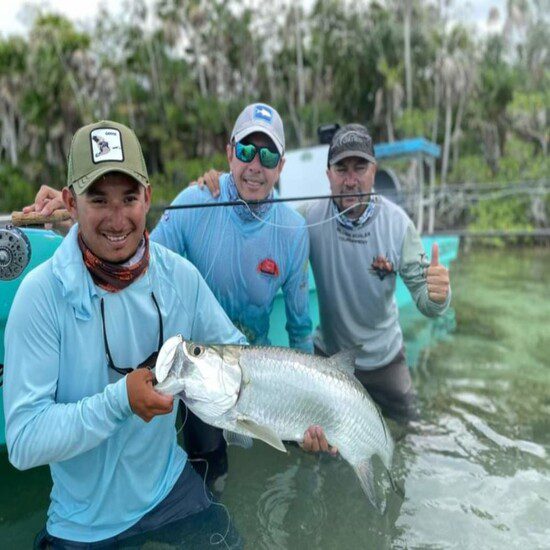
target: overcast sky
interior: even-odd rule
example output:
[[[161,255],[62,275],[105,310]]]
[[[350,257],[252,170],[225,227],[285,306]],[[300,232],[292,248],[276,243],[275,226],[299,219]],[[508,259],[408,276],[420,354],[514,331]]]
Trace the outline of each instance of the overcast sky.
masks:
[[[29,5],[46,6],[57,12],[61,13],[78,23],[92,22],[94,18],[101,10],[107,10],[112,13],[122,9],[123,2],[109,2],[105,0],[49,0],[45,1],[13,0],[0,0],[0,32],[3,37],[12,34],[23,34],[30,26],[30,14]],[[505,0],[455,0],[453,10],[455,17],[469,23],[473,23],[483,32],[486,28],[487,16],[491,7],[498,7],[502,21],[504,14]],[[297,0],[310,4],[311,0]]]

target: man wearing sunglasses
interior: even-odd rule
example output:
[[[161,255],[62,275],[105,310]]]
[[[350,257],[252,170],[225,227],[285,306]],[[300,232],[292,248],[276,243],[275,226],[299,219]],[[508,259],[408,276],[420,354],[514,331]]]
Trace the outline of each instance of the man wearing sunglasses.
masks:
[[[256,103],[247,106],[237,118],[226,148],[229,171],[220,176],[220,192],[216,199],[196,186],[189,187],[177,196],[172,205],[202,205],[214,202],[240,201],[242,205],[219,208],[200,208],[166,211],[150,238],[186,257],[198,268],[232,322],[244,333],[251,345],[268,345],[269,318],[276,293],[282,288],[285,303],[290,347],[309,352],[313,351],[310,320],[308,310],[308,269],[309,241],[303,218],[285,204],[253,204],[271,197],[284,165],[285,139],[282,120],[276,110],[267,104]],[[209,465],[208,479],[221,479],[227,468],[225,444],[221,431],[205,424],[189,412],[184,431],[185,446],[191,456],[207,458]]]
[[[227,530],[227,514],[212,504],[201,479],[190,465],[184,450],[177,446],[172,398],[155,393],[151,368],[163,339],[179,334],[201,342],[245,343],[244,337],[235,328],[196,269],[178,255],[149,240],[144,221],[151,202],[151,189],[139,142],[131,129],[108,120],[80,128],[73,137],[68,160],[68,186],[61,191],[64,203],[76,223],[52,257],[24,278],[13,303],[5,332],[4,402],[6,417],[6,440],[11,463],[20,470],[49,463],[53,481],[47,525],[36,541],[36,548],[107,548],[126,544],[140,546],[146,539],[181,543],[183,536],[191,533],[195,545],[208,548],[212,534]],[[99,135],[109,144],[100,148],[95,138]],[[237,537],[232,529],[229,544]]]

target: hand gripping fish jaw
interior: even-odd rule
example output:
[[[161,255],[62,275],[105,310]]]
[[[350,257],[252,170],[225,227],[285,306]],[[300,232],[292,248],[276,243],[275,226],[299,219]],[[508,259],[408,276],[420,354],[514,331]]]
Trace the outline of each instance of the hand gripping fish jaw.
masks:
[[[20,276],[30,262],[31,256],[31,246],[28,237],[18,228],[10,224],[0,228],[0,280],[6,281],[15,279]]]
[[[156,390],[162,393],[174,395],[182,399],[189,408],[205,422],[210,422],[231,410],[237,401],[242,381],[242,373],[237,361],[229,357],[230,353],[224,346],[204,346],[200,344],[184,340],[182,336],[178,335],[167,340],[160,350],[155,369],[155,374],[157,381]]]
[[[168,339],[162,346],[158,354],[158,355],[154,371],[157,384],[164,382],[168,376],[172,367],[177,347],[179,345],[184,341],[180,334]]]

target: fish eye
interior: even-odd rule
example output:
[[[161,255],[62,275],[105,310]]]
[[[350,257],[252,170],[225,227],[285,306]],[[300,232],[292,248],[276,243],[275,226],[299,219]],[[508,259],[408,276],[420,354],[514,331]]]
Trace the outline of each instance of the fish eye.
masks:
[[[193,345],[190,350],[192,355],[195,357],[199,357],[203,354],[204,350],[203,346]]]

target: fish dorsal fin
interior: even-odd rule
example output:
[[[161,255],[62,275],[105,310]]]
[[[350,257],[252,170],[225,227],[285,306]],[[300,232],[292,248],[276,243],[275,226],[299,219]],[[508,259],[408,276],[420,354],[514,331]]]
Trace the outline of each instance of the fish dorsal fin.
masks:
[[[155,365],[155,377],[158,383],[160,383],[164,381],[168,375],[173,363],[179,344],[183,342],[183,339],[181,335],[176,335],[165,341],[160,350]]]
[[[353,375],[355,370],[355,361],[358,354],[361,349],[361,346],[355,346],[355,347],[341,351],[335,354],[328,358],[328,361],[330,365],[339,370],[348,374]]]
[[[228,445],[235,445],[247,449],[251,448],[253,445],[253,440],[251,436],[240,434],[227,430],[223,430],[223,435]]]
[[[242,417],[237,420],[237,426],[243,431],[250,433],[251,436],[261,440],[277,449],[278,450],[286,453],[287,450],[282,441],[274,431],[268,427],[260,425],[253,421],[244,417]]]

